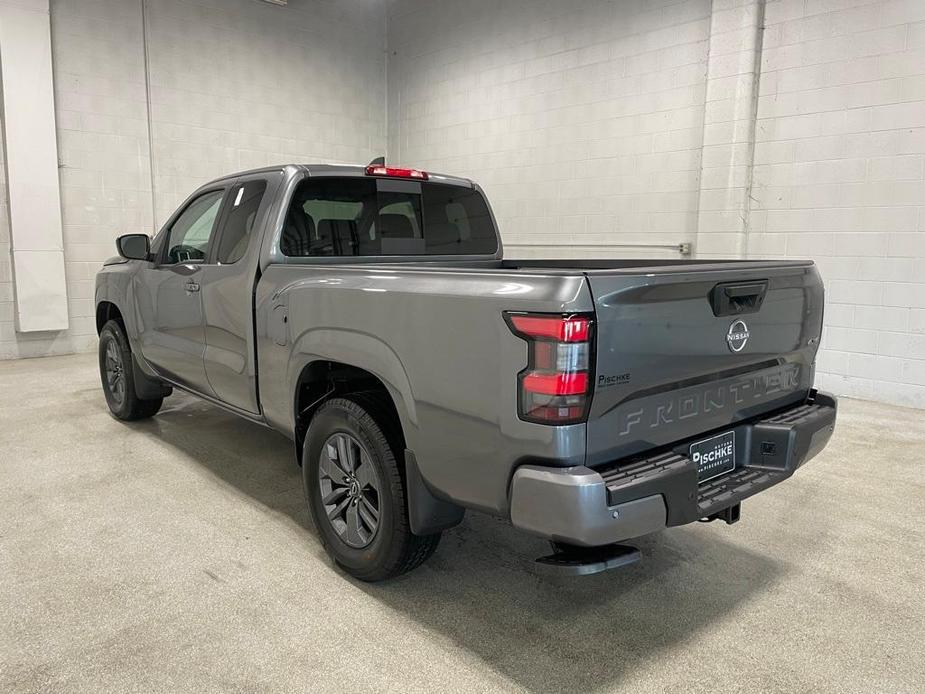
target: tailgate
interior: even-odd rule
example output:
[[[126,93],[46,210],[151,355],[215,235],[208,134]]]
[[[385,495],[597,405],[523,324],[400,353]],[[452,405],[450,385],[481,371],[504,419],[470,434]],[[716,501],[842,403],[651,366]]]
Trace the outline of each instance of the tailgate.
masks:
[[[588,465],[604,463],[664,445],[673,444],[803,400],[812,386],[815,355],[822,329],[823,285],[812,262],[744,261],[740,263],[654,268],[652,273],[601,270],[586,273],[596,307],[595,386],[587,428]]]

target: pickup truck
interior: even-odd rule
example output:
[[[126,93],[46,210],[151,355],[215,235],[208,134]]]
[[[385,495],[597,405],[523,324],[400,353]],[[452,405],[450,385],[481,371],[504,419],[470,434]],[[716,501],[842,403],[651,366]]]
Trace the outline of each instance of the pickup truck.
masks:
[[[493,215],[480,187],[465,178],[383,166],[286,165],[230,175],[198,188],[154,237],[132,233],[117,238],[119,256],[106,262],[96,279],[95,296],[102,387],[111,413],[123,421],[153,416],[175,387],[291,438],[309,506],[320,540],[338,565],[361,580],[383,580],[416,567],[435,551],[441,532],[459,523],[466,509],[489,513],[553,544],[555,552],[538,560],[549,569],[585,574],[635,560],[639,552],[620,542],[698,520],[737,521],[742,500],[783,481],[825,446],[835,426],[836,400],[813,388],[815,359],[823,325],[823,286],[813,262],[788,260],[506,260]]]

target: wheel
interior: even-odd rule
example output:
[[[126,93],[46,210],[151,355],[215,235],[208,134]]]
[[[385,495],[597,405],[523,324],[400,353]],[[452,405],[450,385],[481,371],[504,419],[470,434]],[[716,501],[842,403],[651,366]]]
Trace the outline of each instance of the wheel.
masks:
[[[393,434],[391,444],[385,432],[393,432],[386,417],[373,414],[380,412],[375,399],[358,396],[351,399],[334,398],[322,405],[312,418],[303,447],[303,483],[313,519],[324,547],[335,562],[355,578],[370,582],[388,579],[415,568],[432,555],[439,541],[440,533],[424,536],[415,535],[410,530],[403,475],[396,458],[398,446]]]
[[[157,413],[163,403],[163,398],[144,400],[138,398],[136,394],[132,364],[132,353],[126,336],[120,324],[114,320],[110,320],[104,326],[100,334],[99,349],[99,363],[103,390],[110,411],[116,418],[127,421],[150,417]]]

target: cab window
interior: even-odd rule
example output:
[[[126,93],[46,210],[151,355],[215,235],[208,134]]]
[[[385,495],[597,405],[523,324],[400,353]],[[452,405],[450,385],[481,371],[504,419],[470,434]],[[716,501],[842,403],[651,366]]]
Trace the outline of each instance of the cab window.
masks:
[[[257,213],[267,187],[266,180],[252,180],[234,186],[229,193],[229,203],[218,247],[217,261],[222,264],[231,264],[241,259],[246,252],[255,227]]]

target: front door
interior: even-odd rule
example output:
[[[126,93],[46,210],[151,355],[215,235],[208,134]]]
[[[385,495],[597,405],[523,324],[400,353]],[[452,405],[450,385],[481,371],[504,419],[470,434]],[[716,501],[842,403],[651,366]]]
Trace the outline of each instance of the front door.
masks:
[[[202,271],[209,253],[225,189],[218,189],[203,193],[192,200],[174,220],[169,229],[159,257],[151,267],[143,270],[138,292],[138,303],[142,326],[140,332],[142,354],[149,363],[170,380],[207,395],[214,395],[206,377],[203,360],[205,346],[201,292]]]

